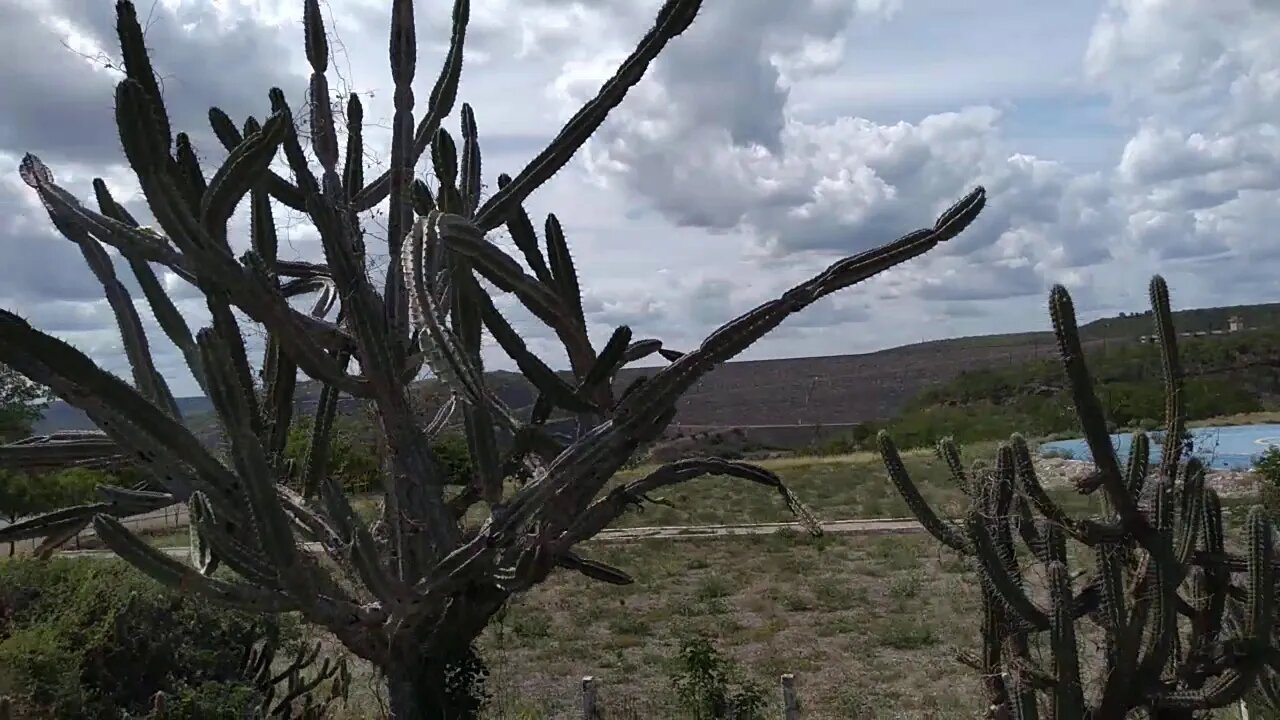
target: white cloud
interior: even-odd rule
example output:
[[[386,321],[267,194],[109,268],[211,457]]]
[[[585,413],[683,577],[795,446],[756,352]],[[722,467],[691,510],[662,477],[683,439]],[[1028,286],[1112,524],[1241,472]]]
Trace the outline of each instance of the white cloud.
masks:
[[[598,344],[621,322],[678,348],[695,344],[717,324],[774,296],[844,254],[859,252],[923,225],[976,183],[988,187],[989,208],[966,234],[920,259],[808,309],[745,357],[855,352],[948,335],[1045,328],[1042,294],[1054,281],[1069,285],[1086,315],[1136,309],[1144,303],[1146,275],[1159,271],[1169,278],[1179,307],[1273,300],[1277,281],[1259,269],[1276,254],[1268,234],[1280,221],[1280,58],[1280,11],[1264,0],[1110,0],[1039,7],[1011,0],[708,1],[691,30],[677,40],[579,156],[528,203],[536,227],[553,211],[564,225],[585,292],[584,306]],[[37,202],[11,172],[23,151],[37,151],[78,196],[90,199],[89,178],[103,175],[122,200],[144,215],[111,126],[111,75],[58,45],[62,39],[91,54],[114,43],[110,3],[90,9],[64,0],[25,0],[14,5],[0,33],[13,52],[0,77],[11,100],[0,112],[0,246],[0,304],[77,343],[114,369],[122,365],[112,322],[75,246],[55,236]],[[515,174],[599,86],[650,23],[658,0],[583,2],[576,0],[475,0],[460,98],[476,108],[489,188],[500,171]],[[296,106],[305,97],[300,23],[289,3],[159,3],[148,36],[178,128],[193,133],[209,174],[223,155],[203,121],[209,104],[221,105],[237,119],[266,113],[266,88],[279,84]],[[385,168],[391,112],[385,2],[321,3],[330,22],[334,92],[359,91],[366,107],[367,178]],[[419,62],[415,87],[420,114],[446,49],[448,12],[418,12]],[[281,208],[281,251],[313,261],[323,257],[314,230]],[[556,361],[552,335],[502,296],[498,305]],[[207,317],[193,290],[164,276],[196,326]],[[367,221],[371,258],[378,262],[386,221],[377,211]],[[177,355],[152,327],[163,368],[177,368]],[[246,246],[243,211],[232,243]],[[507,365],[492,347],[489,366]],[[445,125],[457,136],[457,113]]]

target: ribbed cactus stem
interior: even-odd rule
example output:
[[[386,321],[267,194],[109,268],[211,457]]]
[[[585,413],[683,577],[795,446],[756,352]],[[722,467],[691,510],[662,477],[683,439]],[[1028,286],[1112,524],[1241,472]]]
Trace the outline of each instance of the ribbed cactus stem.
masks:
[[[1083,493],[1104,487],[1107,502],[1100,517],[1072,517],[1055,501],[1037,477],[1030,443],[1018,433],[998,449],[994,471],[975,478],[973,500],[963,527],[955,527],[936,515],[910,479],[896,447],[885,432],[877,438],[890,478],[925,527],[947,545],[972,550],[983,601],[981,631],[984,662],[979,664],[991,702],[987,717],[1029,718],[1038,715],[1037,695],[1042,695],[1054,718],[1123,718],[1144,710],[1152,717],[1181,720],[1234,703],[1256,686],[1251,698],[1280,698],[1280,675],[1265,669],[1276,653],[1274,532],[1263,509],[1255,506],[1248,515],[1246,555],[1227,553],[1220,498],[1205,482],[1205,467],[1197,458],[1179,458],[1177,443],[1182,429],[1181,370],[1176,355],[1167,287],[1158,277],[1152,284],[1152,301],[1164,352],[1166,404],[1173,454],[1149,480],[1149,441],[1138,432],[1123,473],[1111,445],[1100,403],[1094,394],[1069,294],[1059,286],[1049,296],[1053,321],[1072,398],[1098,468],[1076,488]],[[1068,538],[1092,551],[1092,569],[1078,586],[1068,567]],[[1077,624],[1088,618],[1102,633],[1097,664],[1082,658]],[[1026,652],[1034,635],[1045,633],[1053,671],[1047,672]],[[953,479],[961,478],[958,449],[945,440],[937,448]],[[1036,603],[1036,565],[1047,584],[1050,607],[1046,610]],[[1232,584],[1232,574],[1246,572],[1247,589]],[[1095,665],[1103,671],[1091,679],[1081,671]],[[1016,537],[1031,552],[1025,555],[1013,544]]]
[[[1073,613],[1073,599],[1068,571],[1063,563],[1055,561],[1047,566],[1050,598],[1052,606],[1051,632],[1050,645],[1052,652],[1056,684],[1053,699],[1053,718],[1063,720],[1086,717]]]
[[[964,534],[960,529],[940,518],[923,498],[907,471],[895,445],[887,432],[881,431],[877,437],[878,446],[889,477],[904,499],[908,507],[916,516],[927,531],[944,544],[953,549],[966,554],[972,552],[972,543],[964,538]]]

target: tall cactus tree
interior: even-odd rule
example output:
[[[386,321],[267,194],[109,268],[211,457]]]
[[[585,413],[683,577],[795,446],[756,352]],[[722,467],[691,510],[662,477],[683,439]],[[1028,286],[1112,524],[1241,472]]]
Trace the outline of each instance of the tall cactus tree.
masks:
[[[132,2],[116,3],[126,78],[116,86],[116,119],[122,146],[156,222],[145,228],[96,180],[94,210],[63,189],[36,156],[26,155],[19,169],[62,235],[79,246],[115,312],[133,376],[131,383],[106,372],[75,348],[0,310],[0,359],[87,413],[102,432],[34,439],[0,450],[0,464],[41,464],[131,461],[150,473],[148,489],[101,487],[101,500],[0,529],[0,541],[41,536],[48,551],[90,523],[110,549],[162,583],[263,613],[297,612],[382,670],[395,718],[443,717],[445,661],[460,656],[507,600],[563,567],[609,583],[631,583],[625,572],[579,556],[576,549],[653,491],[714,473],[772,488],[817,533],[816,523],[776,475],[757,466],[715,458],[684,459],[606,491],[606,485],[639,447],[656,439],[673,418],[678,398],[716,365],[730,359],[807,305],[924,253],[961,232],[982,211],[986,193],[978,187],[925,228],[845,260],[717,329],[694,350],[679,354],[619,326],[599,351],[588,336],[577,273],[560,220],[548,215],[541,241],[521,203],[569,161],[666,45],[692,25],[701,1],[667,0],[630,57],[539,154],[514,176],[498,175],[496,193],[482,198],[482,164],[476,119],[469,105],[460,106],[461,146],[442,125],[456,105],[469,12],[469,0],[454,0],[450,46],[423,115],[414,123],[415,24],[412,0],[392,0],[389,51],[395,101],[389,171],[369,180],[363,171],[362,105],[354,94],[347,100],[345,152],[340,146],[327,87],[328,47],[317,0],[303,3],[305,53],[310,66],[309,155],[282,90],[270,89],[270,115],[238,125],[216,107],[209,111],[211,127],[230,155],[211,175],[202,168],[188,136],[172,129]],[[385,453],[382,518],[364,524],[328,472],[327,454],[340,394],[372,403]],[[140,318],[104,246],[113,247],[126,260],[162,328],[212,402],[228,445],[225,458],[210,453],[184,426],[169,386],[154,364]],[[129,532],[119,518],[185,502],[193,520],[192,564],[172,559]],[[531,412],[517,414],[487,388],[480,348],[486,330],[539,392]],[[557,373],[533,353],[495,306],[495,293],[509,293],[559,337],[569,360],[569,373]],[[298,372],[323,384],[305,460],[296,467],[282,459]],[[476,468],[464,487],[449,486],[429,443],[457,406]],[[326,258],[319,264],[280,258],[273,212],[280,206],[304,212],[318,231]],[[195,334],[155,277],[157,264],[201,290],[213,321]],[[454,397],[432,420],[422,423],[411,408],[409,383],[426,365]],[[372,278],[359,218],[386,200],[388,270]],[[267,330],[263,389],[257,390],[240,325],[245,319]],[[613,384],[620,367],[658,352],[670,363],[616,395]],[[247,201],[251,220],[246,252],[235,255],[228,220]],[[550,432],[545,423],[557,408],[578,418],[578,434],[567,438]],[[524,263],[493,244],[487,234],[505,225]],[[419,160],[429,150],[435,185],[414,176]],[[307,312],[290,303],[308,294],[317,297]],[[282,153],[289,173],[272,169]]]
[[[1205,485],[1205,469],[1198,459],[1184,456],[1183,380],[1166,283],[1156,276],[1149,287],[1165,377],[1167,439],[1159,467],[1150,467],[1150,440],[1139,432],[1124,465],[1113,447],[1083,354],[1071,299],[1064,287],[1054,287],[1049,298],[1053,324],[1075,408],[1096,467],[1076,488],[1085,494],[1101,491],[1104,511],[1099,517],[1077,518],[1058,505],[1038,479],[1027,441],[1017,434],[999,448],[994,469],[975,477],[966,472],[955,444],[944,438],[938,452],[970,499],[968,514],[959,522],[941,519],[925,501],[910,478],[888,433],[877,439],[890,478],[924,526],[942,543],[972,559],[982,592],[981,655],[968,660],[982,675],[989,698],[989,717],[1030,720],[1046,711],[1057,720],[1121,720],[1135,709],[1164,720],[1188,720],[1239,701],[1277,661],[1275,588],[1277,559],[1273,551],[1273,527],[1260,505],[1248,512],[1243,555],[1226,551],[1221,503],[1215,491]],[[1096,679],[1083,674],[1080,638],[1087,632],[1102,636]],[[1077,542],[1089,571],[1083,574],[1070,572],[1066,540]],[[1051,664],[1037,663],[1032,647],[1047,648]],[[1023,568],[1018,547],[1040,571],[1033,574]],[[1034,599],[1047,593],[1047,607]],[[1035,574],[1045,579],[1038,589]]]

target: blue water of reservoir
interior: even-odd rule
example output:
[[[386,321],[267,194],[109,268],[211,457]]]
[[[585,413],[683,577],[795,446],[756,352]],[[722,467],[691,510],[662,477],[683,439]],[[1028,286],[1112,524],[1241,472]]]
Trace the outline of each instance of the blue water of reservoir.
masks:
[[[1216,469],[1249,470],[1260,455],[1272,446],[1280,446],[1280,423],[1251,425],[1195,428],[1191,429],[1193,454],[1207,466]],[[1042,455],[1069,456],[1075,460],[1091,461],[1092,457],[1084,438],[1043,443],[1039,449]],[[1112,442],[1122,462],[1127,458],[1132,439],[1131,433],[1111,435]],[[1162,453],[1162,446],[1153,441],[1161,436],[1156,433],[1148,433],[1153,439],[1151,446],[1151,463],[1159,463]]]

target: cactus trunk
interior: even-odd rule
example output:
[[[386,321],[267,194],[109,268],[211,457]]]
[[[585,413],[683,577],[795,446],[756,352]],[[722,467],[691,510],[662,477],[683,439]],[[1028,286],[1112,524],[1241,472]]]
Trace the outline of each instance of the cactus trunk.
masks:
[[[388,717],[392,720],[408,720],[422,718],[438,718],[442,720],[471,720],[451,712],[449,700],[445,692],[445,667],[422,652],[420,648],[407,647],[396,654],[396,658],[386,670],[386,694],[389,712]]]

